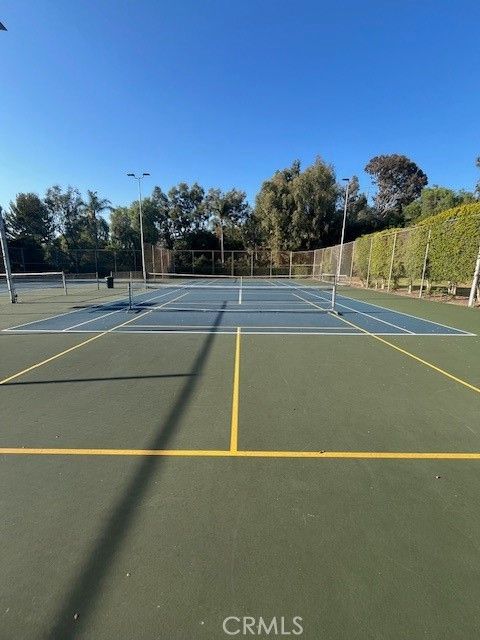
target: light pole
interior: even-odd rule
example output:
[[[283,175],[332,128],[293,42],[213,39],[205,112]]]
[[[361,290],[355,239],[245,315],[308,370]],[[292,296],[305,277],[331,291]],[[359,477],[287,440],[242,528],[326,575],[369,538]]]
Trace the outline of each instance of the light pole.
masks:
[[[127,176],[132,177],[138,181],[139,199],[139,212],[140,234],[141,247],[142,265],[143,279],[145,283],[147,279],[145,259],[144,242],[143,228],[142,205],[142,201],[141,182],[145,176],[150,176],[150,173],[144,172],[139,176],[137,176],[133,173],[127,173]]]
[[[349,188],[350,182],[350,178],[344,178],[341,180],[346,182],[345,199],[343,219],[341,236],[339,257],[337,267],[337,279],[339,279],[341,274],[341,266],[343,253],[343,249],[345,230],[347,213],[348,199]]]

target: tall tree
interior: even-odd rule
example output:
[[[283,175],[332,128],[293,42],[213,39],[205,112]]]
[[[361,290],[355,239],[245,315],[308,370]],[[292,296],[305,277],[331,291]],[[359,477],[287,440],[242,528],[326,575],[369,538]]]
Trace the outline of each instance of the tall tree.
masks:
[[[295,210],[295,200],[291,183],[300,175],[300,163],[297,159],[290,167],[277,172],[269,179],[264,181],[260,190],[256,197],[255,208],[255,213],[270,249],[277,251],[292,248],[291,230],[293,214]]]
[[[403,155],[393,154],[373,157],[365,167],[365,171],[370,174],[378,189],[375,199],[375,203],[378,217],[387,225],[401,223],[403,208],[412,202],[418,197],[428,181],[426,174],[411,160]]]
[[[241,224],[248,216],[250,211],[245,192],[235,189],[223,193],[220,189],[210,189],[207,195],[205,203],[205,210],[210,217],[219,236],[221,252],[221,261],[224,262],[224,231],[226,226],[231,226]]]
[[[82,206],[87,217],[86,221],[87,225],[86,231],[90,241],[94,245],[95,249],[98,249],[100,239],[104,243],[108,238],[108,224],[107,227],[107,238],[105,238],[105,229],[106,221],[100,217],[101,213],[107,210],[111,211],[112,209],[110,200],[104,198],[100,198],[97,191],[87,190],[87,199],[82,202]]]
[[[350,181],[349,187],[347,209],[347,222],[345,232],[345,241],[350,241],[361,235],[372,232],[378,227],[378,222],[375,216],[374,210],[369,206],[367,196],[360,192],[360,184],[357,176],[353,176]],[[339,226],[340,220],[343,215],[343,210],[339,214]]]
[[[474,194],[463,191],[455,191],[451,189],[434,185],[433,187],[425,187],[418,198],[404,208],[404,218],[407,223],[414,223],[422,219],[462,204],[467,204],[475,200]]]
[[[111,245],[116,249],[123,249],[132,250],[140,248],[140,244],[138,234],[133,225],[133,219],[132,210],[128,207],[118,207],[111,210],[110,221]]]
[[[57,243],[61,249],[66,251],[66,256],[70,264],[65,264],[65,266],[73,266],[78,273],[79,270],[79,259],[78,250],[81,245],[81,238],[86,226],[85,221],[86,217],[83,208],[83,203],[79,190],[70,186],[63,190],[59,185],[55,185],[48,189],[44,201],[46,206],[54,221],[56,230],[61,235]]]
[[[10,209],[6,216],[6,220],[7,230],[10,237],[15,240],[28,239],[40,244],[46,243],[52,240],[54,235],[54,225],[53,216],[43,201],[34,193],[19,193],[14,202],[10,202]]]
[[[312,249],[328,241],[336,240],[335,231],[337,221],[336,210],[336,204],[338,196],[338,189],[333,168],[325,163],[321,158],[317,158],[313,164],[295,178],[292,182],[292,191],[294,199],[294,208],[291,225],[291,249]]]
[[[197,182],[190,186],[185,183],[181,183],[168,191],[169,208],[169,216],[171,225],[172,235],[175,238],[180,238],[196,230],[205,228],[207,220],[204,203],[205,195],[204,190]]]

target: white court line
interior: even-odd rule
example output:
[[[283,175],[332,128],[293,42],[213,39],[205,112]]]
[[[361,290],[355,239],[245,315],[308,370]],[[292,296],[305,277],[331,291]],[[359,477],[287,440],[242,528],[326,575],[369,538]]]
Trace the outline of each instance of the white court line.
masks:
[[[418,321],[422,321],[458,332],[462,332],[463,335],[472,336],[476,336],[476,334],[464,331],[454,327],[415,316],[415,315],[387,308],[377,304],[364,301],[360,299],[357,299],[338,293],[337,300],[337,305],[342,306],[357,313],[365,315],[400,329],[413,335],[425,335],[423,334],[415,333],[393,324],[370,315],[368,313],[360,311],[354,308],[349,307],[338,302],[338,297],[354,302],[372,306],[394,313],[406,316],[414,319]],[[325,299],[318,295],[307,290],[305,292],[321,299]],[[439,336],[443,334],[435,334]]]
[[[371,335],[398,337],[406,338],[415,337],[430,337],[435,338],[439,337],[458,338],[470,337],[469,334],[440,333],[405,334],[394,332],[387,332],[365,333],[361,331],[348,333],[342,333],[338,332],[341,328],[336,326],[337,332],[332,332],[322,333],[322,330],[311,332],[300,331],[296,332],[288,331],[274,331],[270,332],[262,331],[249,331],[249,326],[241,328],[243,333],[259,335],[291,335],[348,336],[367,337]],[[113,331],[119,333],[132,333],[158,335],[165,333],[185,334],[190,333],[211,333],[236,335],[236,331],[227,332],[220,329],[197,331],[185,331],[172,329],[172,330],[151,331],[122,330],[115,330],[122,325],[118,325],[107,331],[103,331],[87,329],[75,330],[70,331],[71,334],[100,333],[108,333]],[[14,335],[19,334],[62,334],[62,330],[44,329],[23,329],[13,330],[5,329],[1,331]],[[151,311],[149,311],[137,317],[141,317]],[[279,327],[279,329],[284,329],[284,327]]]
[[[398,329],[408,334],[415,335],[415,332],[413,332],[400,326],[393,323],[376,317],[348,306],[344,304],[339,303],[337,298],[336,305],[372,319],[372,320],[380,322]],[[315,298],[328,302],[329,300],[317,294],[314,293],[308,294],[311,295]]]
[[[471,333],[445,324],[430,320],[404,312],[399,311],[395,310],[373,303],[364,301],[364,300],[352,298],[352,297],[341,294],[338,295],[343,298],[351,301],[360,303],[372,306],[391,312],[410,317],[416,320],[432,324],[464,333],[466,335],[471,336],[475,336],[478,334]]]
[[[66,328],[61,331],[68,332],[71,330],[76,328],[98,320],[116,313],[124,312],[129,309],[127,307],[116,310],[88,320]],[[159,294],[161,295],[156,295],[150,298],[141,301],[142,303],[146,303],[152,300],[159,299],[175,292],[170,292]]]
[[[4,330],[4,331],[11,330],[21,327],[30,325],[64,316],[69,315],[75,313],[80,313],[86,310],[84,307],[80,309],[75,309],[65,312],[51,316],[46,316],[48,317],[42,319],[16,325]],[[95,304],[88,308],[92,309],[97,308],[111,304],[115,304],[115,302],[119,302],[123,299],[127,300],[125,293],[122,293],[114,296],[108,301],[101,303]],[[120,300],[114,300],[119,296]]]
[[[276,325],[249,325],[241,328],[243,329],[241,330],[250,328],[255,329],[259,329],[263,328],[268,329],[275,329],[279,328],[284,329],[314,329],[327,330],[331,329],[340,330],[351,330],[346,326],[297,326],[281,325],[280,327]],[[211,328],[211,325],[181,325],[177,324],[173,325],[149,324],[136,324],[135,327],[148,328],[177,328],[181,327],[188,328]],[[233,329],[237,329],[238,325],[221,325],[220,328]]]

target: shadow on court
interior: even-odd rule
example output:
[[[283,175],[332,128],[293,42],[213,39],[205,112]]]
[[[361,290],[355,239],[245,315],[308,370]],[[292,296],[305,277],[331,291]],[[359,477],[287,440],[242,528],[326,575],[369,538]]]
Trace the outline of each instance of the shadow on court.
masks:
[[[162,459],[154,456],[145,456],[140,462],[122,497],[112,508],[107,524],[99,534],[96,542],[85,561],[83,569],[73,585],[64,602],[55,617],[56,621],[45,637],[49,640],[70,640],[79,634],[92,613],[111,563],[134,519],[137,511],[148,488],[153,475],[162,464]],[[169,413],[161,430],[151,439],[146,448],[151,449],[162,449],[166,448],[181,418],[190,402],[202,371],[205,365],[216,334],[212,332],[207,335],[194,361],[191,372],[188,376],[176,402]],[[218,327],[222,314],[220,310],[215,318],[212,328]],[[79,618],[74,620],[75,612],[80,612]]]

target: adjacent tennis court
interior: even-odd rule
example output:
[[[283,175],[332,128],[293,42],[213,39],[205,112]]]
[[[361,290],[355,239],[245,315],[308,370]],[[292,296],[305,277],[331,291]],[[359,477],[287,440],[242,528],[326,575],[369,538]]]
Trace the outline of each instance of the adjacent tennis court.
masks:
[[[199,278],[151,276],[147,283],[118,281],[112,291],[94,281],[28,295],[16,306],[0,297],[0,371],[2,426],[0,434],[3,528],[2,634],[6,637],[74,638],[226,638],[225,618],[284,618],[287,631],[294,616],[302,617],[304,638],[474,638],[479,625],[480,515],[477,504],[480,457],[480,319],[475,310],[344,287],[334,279],[280,278]]]

